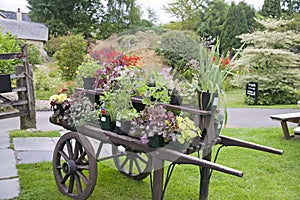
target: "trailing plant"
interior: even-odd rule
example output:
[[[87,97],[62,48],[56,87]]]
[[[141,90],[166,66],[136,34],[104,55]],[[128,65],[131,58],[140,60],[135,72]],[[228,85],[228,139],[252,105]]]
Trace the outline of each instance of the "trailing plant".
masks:
[[[71,104],[70,111],[69,125],[74,126],[82,126],[89,122],[97,124],[98,122],[97,110],[95,109],[96,105],[92,102],[90,100],[84,93],[77,93],[72,96],[72,100]]]

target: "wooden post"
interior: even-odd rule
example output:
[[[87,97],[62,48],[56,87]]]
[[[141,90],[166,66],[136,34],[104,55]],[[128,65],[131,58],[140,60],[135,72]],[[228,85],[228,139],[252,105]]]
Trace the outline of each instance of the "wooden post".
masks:
[[[200,182],[200,187],[199,200],[207,200],[208,198],[209,184],[210,178],[210,174],[211,170],[209,168],[205,167],[201,167]],[[209,161],[211,161],[211,152],[212,148],[207,148],[203,150],[203,159]]]
[[[154,168],[153,175],[153,181],[152,196],[152,200],[160,200],[162,199],[163,191],[164,173],[164,160],[159,159],[158,157],[154,156],[153,161]]]
[[[19,100],[24,99],[28,101],[28,104],[22,106],[22,110],[28,112],[28,115],[22,116],[21,114],[20,119],[20,129],[36,128],[36,118],[35,103],[35,99],[33,81],[33,76],[32,69],[30,68],[28,56],[27,45],[23,45],[25,46],[22,46],[22,54],[24,55],[23,60],[23,67],[22,67],[25,74],[25,79],[22,81],[20,81],[21,86],[26,86],[27,90],[26,92],[22,92],[18,93]],[[17,83],[18,85],[18,80]]]

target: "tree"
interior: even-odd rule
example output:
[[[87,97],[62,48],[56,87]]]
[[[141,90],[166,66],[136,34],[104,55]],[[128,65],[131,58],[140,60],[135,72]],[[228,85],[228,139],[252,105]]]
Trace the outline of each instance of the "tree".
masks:
[[[203,8],[205,8],[205,5],[206,1],[204,0],[175,0],[174,2],[170,3],[168,3],[168,6],[163,6],[164,10],[180,20],[181,22],[181,29],[184,30],[194,30],[196,29],[196,25],[199,19],[198,15]]]
[[[299,54],[298,54],[290,50],[296,46],[300,47],[300,35],[296,31],[288,30],[279,31],[280,27],[291,22],[287,20],[277,20],[269,18],[264,20],[258,20],[258,22],[264,26],[266,30],[260,31],[256,31],[251,34],[244,34],[238,37],[249,46],[242,51],[241,57],[235,65],[249,66],[249,74],[244,78],[244,82],[247,82],[255,80],[259,85],[258,98],[259,104],[284,104],[295,103],[298,99],[296,95],[299,91],[300,83],[300,72],[299,67],[300,65]]]
[[[261,12],[262,16],[269,17],[274,17],[272,18],[279,17],[281,16],[281,9],[280,0],[264,0],[264,3],[262,7],[262,11]]]
[[[112,34],[121,32],[127,29],[133,28],[141,25],[142,24],[140,7],[137,5],[136,0],[108,0],[106,6],[106,11],[101,21],[101,25],[99,29],[99,35],[103,38],[107,38]]]
[[[203,15],[204,15],[202,19],[199,24],[199,26],[197,30],[198,34],[202,37],[207,37],[212,36],[212,38],[216,38],[220,36],[223,24],[224,24],[227,12],[229,7],[225,0],[215,0],[209,3],[208,2],[208,7],[204,9]]]
[[[240,48],[241,44],[240,39],[235,37],[244,33],[248,33],[249,29],[248,26],[248,22],[247,18],[246,11],[245,12],[246,7],[243,3],[239,3],[237,6],[233,1],[229,8],[226,18],[225,22],[224,22],[220,38],[221,44],[221,51],[224,52],[231,51],[232,49],[236,49]],[[254,9],[249,6],[248,5],[248,9]]]
[[[70,1],[56,0],[27,0],[28,4],[29,4],[28,8],[30,9],[29,15],[33,22],[34,21],[44,23],[47,25],[51,34],[60,35],[64,35],[69,32],[76,33],[83,33],[85,37],[91,37],[91,34],[95,32],[99,24],[101,16],[103,15],[103,6],[101,1],[95,0],[74,0]]]
[[[76,76],[76,72],[80,64],[83,62],[86,51],[87,44],[84,39],[81,35],[70,34],[66,36],[62,36],[60,40],[61,41],[60,48],[60,49],[55,52],[54,57],[57,59],[58,63],[58,67],[61,73],[62,78],[65,80],[74,80]]]
[[[295,13],[299,13],[300,11],[300,0],[281,0],[282,6],[284,6],[285,10],[284,8],[284,12],[288,14],[289,15],[291,15]]]

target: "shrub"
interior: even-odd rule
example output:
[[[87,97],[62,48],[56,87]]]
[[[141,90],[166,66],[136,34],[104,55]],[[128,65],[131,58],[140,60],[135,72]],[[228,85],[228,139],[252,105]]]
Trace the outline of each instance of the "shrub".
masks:
[[[83,62],[86,51],[87,44],[84,39],[82,35],[70,34],[66,36],[62,36],[61,40],[60,49],[55,52],[54,56],[57,60],[58,62],[58,67],[61,73],[61,75],[62,79],[67,80],[74,80],[76,76],[76,72],[78,68],[79,65]]]
[[[0,54],[16,53],[20,53],[21,52],[21,48],[25,43],[24,41],[18,40],[14,35],[13,37],[10,33],[2,34],[1,29],[0,32],[0,46],[1,46],[0,50]],[[33,44],[28,44],[27,47],[28,51],[29,63],[33,65],[33,67],[38,64],[42,64],[43,60],[39,51]],[[4,74],[14,73],[15,71],[15,65],[23,63],[22,62],[22,61],[18,59],[13,59],[15,60],[0,60],[0,73],[6,73]]]
[[[0,46],[1,46],[0,50],[0,54],[14,53],[21,52],[21,48],[22,42],[16,38],[17,37],[11,35],[10,33],[2,34],[1,29],[0,32]],[[0,74],[3,73],[7,74],[16,72],[15,71],[15,68],[14,68],[16,64],[21,63],[21,60],[20,60],[14,59],[16,60],[0,60]]]
[[[187,62],[198,57],[199,49],[199,45],[196,39],[192,34],[188,32],[176,31],[169,31],[161,36],[160,40],[158,43],[156,50],[157,54],[162,56],[165,58],[167,65],[171,67],[179,73],[184,74],[187,70],[187,65],[186,67]]]
[[[245,86],[247,82],[253,81],[258,82],[258,104],[261,105],[287,104],[295,104],[299,99],[300,75],[300,69],[277,69],[276,72],[270,70],[262,74],[257,74],[245,77],[242,79],[243,84],[241,85]],[[246,98],[245,101],[246,104],[251,105],[254,103],[252,98]]]

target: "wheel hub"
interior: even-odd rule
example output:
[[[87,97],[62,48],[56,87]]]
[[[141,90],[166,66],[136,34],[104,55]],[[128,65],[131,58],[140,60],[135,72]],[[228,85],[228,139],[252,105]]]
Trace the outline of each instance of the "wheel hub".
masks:
[[[64,163],[63,164],[62,168],[64,172],[64,173],[69,174],[74,174],[76,171],[76,165],[74,161],[70,160],[69,160]]]

